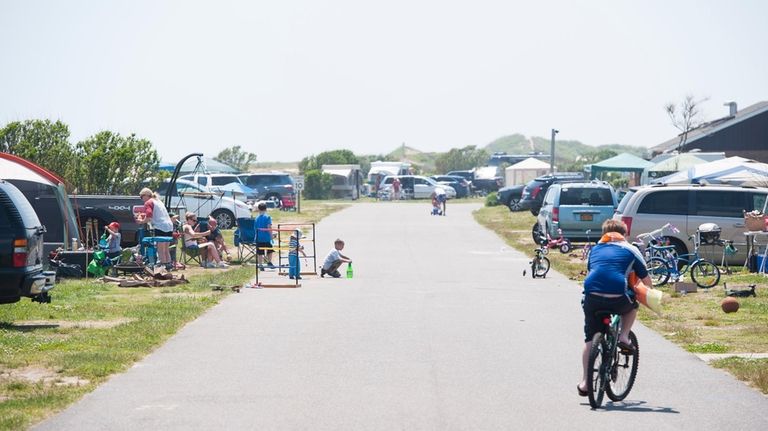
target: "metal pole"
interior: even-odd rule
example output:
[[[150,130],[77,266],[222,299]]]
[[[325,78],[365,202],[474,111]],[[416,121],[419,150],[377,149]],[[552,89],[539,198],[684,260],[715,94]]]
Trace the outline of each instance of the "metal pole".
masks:
[[[554,175],[555,151],[555,135],[560,132],[559,131],[555,129],[551,129],[551,147],[550,168],[550,173]]]

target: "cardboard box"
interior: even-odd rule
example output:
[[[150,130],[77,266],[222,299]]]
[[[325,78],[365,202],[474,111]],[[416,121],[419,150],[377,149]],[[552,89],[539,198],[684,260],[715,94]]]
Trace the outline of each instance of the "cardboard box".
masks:
[[[673,286],[673,291],[676,292],[680,293],[684,292],[686,293],[697,292],[697,286],[695,283],[689,282],[676,282]]]

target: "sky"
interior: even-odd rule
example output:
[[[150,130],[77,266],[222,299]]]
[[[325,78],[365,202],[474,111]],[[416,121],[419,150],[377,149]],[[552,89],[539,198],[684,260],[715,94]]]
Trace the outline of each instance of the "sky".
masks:
[[[194,151],[213,156],[234,145],[257,155],[259,161],[295,161],[327,150],[348,149],[357,154],[386,154],[403,144],[422,151],[442,152],[470,145],[483,146],[500,137],[515,133],[549,138],[551,128],[559,129],[558,139],[577,140],[589,145],[618,144],[651,147],[677,135],[664,110],[664,104],[680,102],[688,94],[702,100],[702,120],[712,120],[728,114],[723,102],[736,101],[740,109],[768,98],[768,1],[753,1],[505,0],[400,0],[162,1],[0,0],[0,125],[30,119],[60,120],[69,125],[73,143],[104,130],[150,139],[165,161],[173,162]]]

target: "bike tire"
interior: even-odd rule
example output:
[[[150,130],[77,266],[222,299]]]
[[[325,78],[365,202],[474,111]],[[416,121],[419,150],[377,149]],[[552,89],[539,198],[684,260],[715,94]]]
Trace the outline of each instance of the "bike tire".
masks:
[[[690,269],[691,278],[696,285],[704,289],[707,289],[713,287],[718,284],[721,275],[718,266],[711,262],[706,260],[699,260],[692,265]]]
[[[671,271],[669,266],[665,260],[661,258],[656,257],[649,259],[647,266],[649,275],[652,281],[653,286],[661,286],[666,284],[669,280]]]
[[[570,252],[572,250],[572,246],[570,242],[564,242],[560,245],[559,250],[562,254],[566,254]]]
[[[587,368],[587,389],[590,406],[594,409],[599,408],[602,404],[606,384],[605,379],[605,367],[604,360],[606,355],[605,350],[605,339],[603,333],[598,332],[593,336]]]
[[[636,335],[631,330],[628,337],[635,348],[634,352],[630,354],[623,353],[617,348],[613,358],[610,380],[606,384],[606,394],[611,401],[620,401],[626,398],[634,385],[638,369],[639,359],[639,347]]]
[[[533,262],[532,270],[534,274],[534,278],[538,277],[544,279],[550,268],[550,260],[546,257],[542,256],[537,262],[534,258],[534,264]]]

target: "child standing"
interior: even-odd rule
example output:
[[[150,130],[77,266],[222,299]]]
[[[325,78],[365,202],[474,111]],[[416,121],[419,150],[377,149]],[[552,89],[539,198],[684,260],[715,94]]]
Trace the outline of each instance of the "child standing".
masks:
[[[299,242],[302,236],[301,231],[297,228],[291,235],[289,242],[289,279],[301,279],[300,270],[299,253],[306,257],[303,246]]]
[[[108,234],[106,251],[107,255],[110,259],[114,258],[120,255],[122,250],[121,245],[121,239],[120,226],[118,222],[113,222],[105,227],[105,232]]]
[[[350,258],[340,253],[343,249],[345,244],[343,240],[337,238],[334,243],[334,249],[331,250],[326,257],[322,268],[321,269],[321,277],[327,274],[335,278],[340,278],[341,276],[338,270],[341,264],[345,262],[349,263],[353,262]]]

